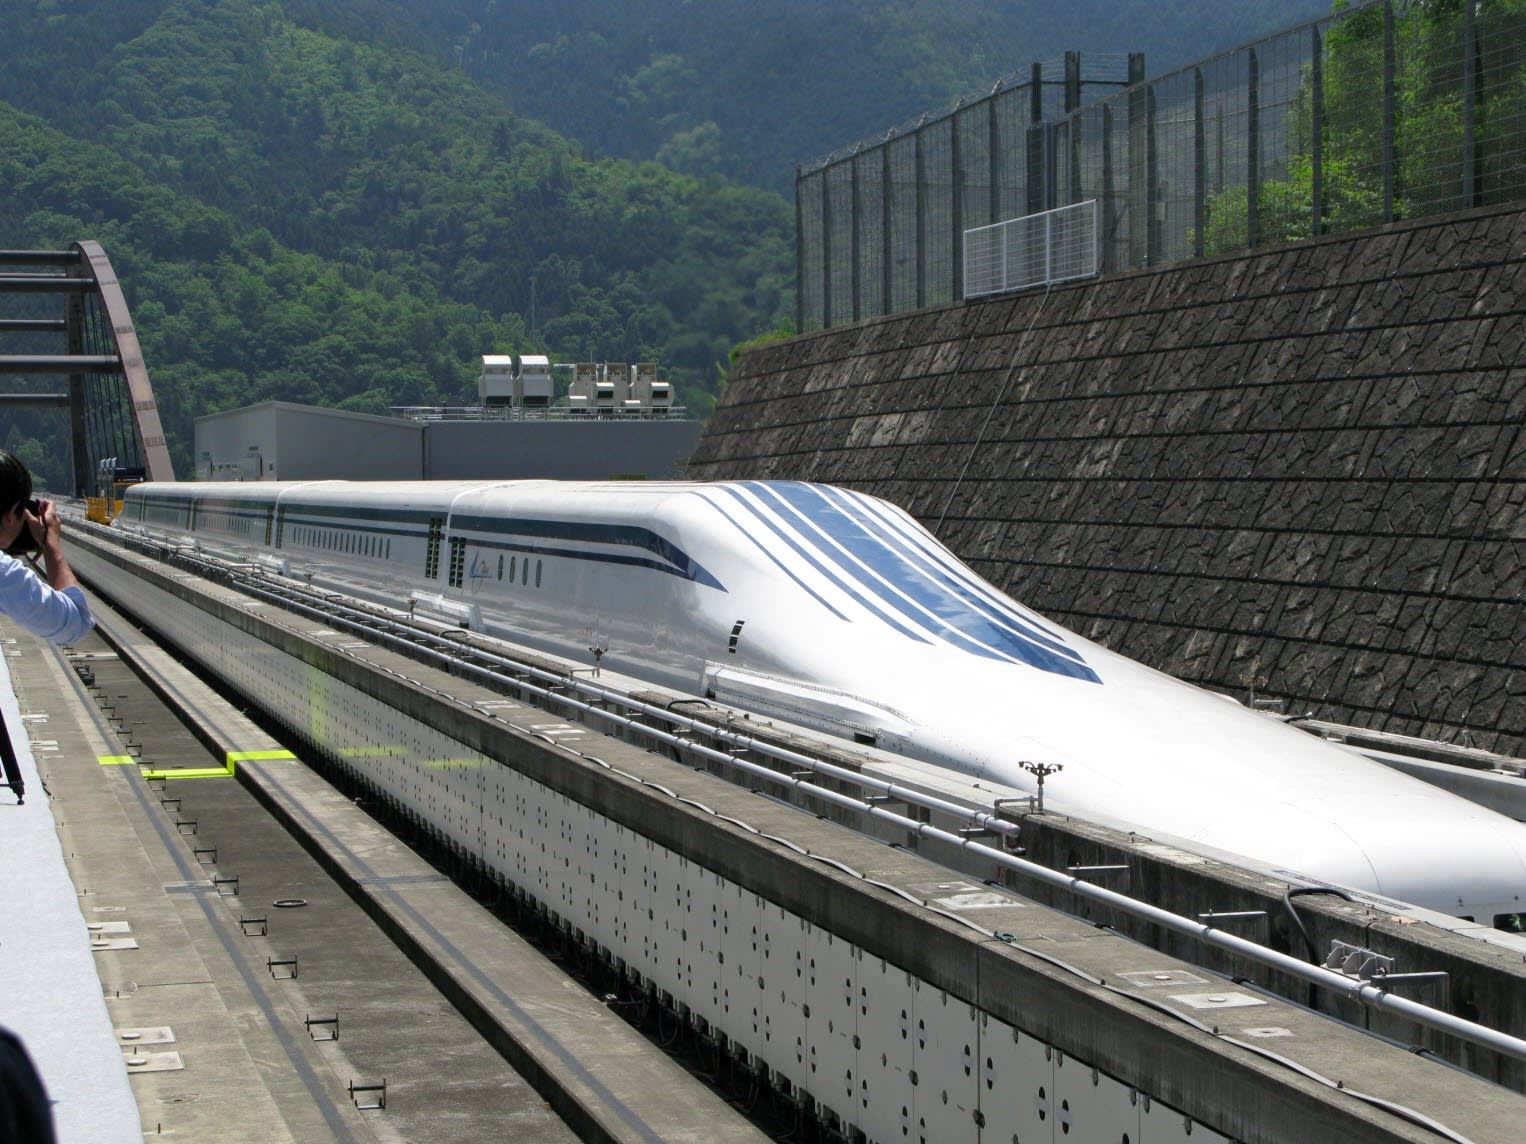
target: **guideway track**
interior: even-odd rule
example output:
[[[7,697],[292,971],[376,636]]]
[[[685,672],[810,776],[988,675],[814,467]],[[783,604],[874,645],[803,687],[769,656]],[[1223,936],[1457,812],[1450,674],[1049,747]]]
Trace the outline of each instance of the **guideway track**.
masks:
[[[864,945],[861,976],[867,988],[870,956],[892,959],[917,989],[944,988],[949,1007],[957,995],[991,1016],[990,1035],[997,1035],[995,1015],[1064,1045],[1064,1060],[1093,1060],[1091,1084],[1098,1084],[1098,1066],[1125,1079],[1142,1070],[1182,1101],[1239,1091],[1254,1072],[1257,1097],[1248,1105],[1218,1106],[1210,1123],[1224,1115],[1244,1140],[1291,1140],[1301,1124],[1346,1124],[1353,1089],[1383,1089],[1392,1066],[1419,1069],[1399,1095],[1418,1101],[1438,1081],[1474,1092],[1475,1114],[1488,1124],[1493,1101],[1519,1101],[1367,1040],[1368,1047],[1340,1058],[1347,1094],[1317,1098],[1318,1119],[1307,1122],[1309,1087],[1286,1079],[1274,1082],[1250,1061],[1263,1056],[1218,1032],[1225,1016],[1184,1041],[1169,1017],[1144,1022],[1154,1031],[1144,1035],[1135,1003],[1159,1005],[1143,997],[1114,997],[1123,973],[1161,964],[1161,957],[1099,930],[1002,897],[976,927],[957,907],[936,906],[925,883],[946,884],[947,874],[909,853],[864,840],[854,844],[841,829],[759,799],[755,794],[595,735],[573,740],[523,730],[546,724],[464,680],[453,680],[330,630],[286,622],[276,610],[250,603],[221,588],[118,553],[110,565],[91,556],[88,573],[105,577],[188,639],[212,652],[211,664],[267,663],[289,655],[305,679],[297,694],[298,703],[317,702],[321,685],[337,703],[335,687],[358,688],[374,703],[370,710],[424,723],[456,738],[458,746],[420,747],[431,752],[482,751],[487,769],[459,772],[474,785],[512,768],[573,798],[577,816],[615,816],[599,835],[615,861],[615,831],[636,827],[659,847],[679,845],[691,861],[806,913],[807,929],[830,924],[856,960],[854,945]],[[1282,1044],[1307,1064],[1322,1057],[1306,1053],[1336,1033],[1334,1027],[1268,1000],[1246,1002],[1276,1009],[1248,1012],[1315,1037]],[[1347,1139],[1422,1139],[1389,1127],[1374,1136],[1372,1121],[1342,1129]],[[1036,950],[1056,939],[1066,942],[1064,962],[1086,967],[1080,978],[1065,983],[1076,971]],[[1379,1075],[1357,1062],[1375,1054],[1387,1061]],[[812,1095],[831,1104],[830,1088],[811,1083]],[[1094,1038],[1121,1021],[1132,1033]],[[1250,1108],[1259,1110],[1260,1121],[1238,1121]],[[1189,1041],[1195,1044],[1190,1065],[1180,1056]],[[671,921],[674,931],[688,913],[687,906]],[[1189,1077],[1198,1078],[1188,1090],[1175,1087]],[[1146,1042],[1153,1046],[1144,1056],[1134,1051]],[[696,900],[691,929],[701,917]],[[204,626],[220,633],[208,640]],[[1063,1008],[1049,1007],[1063,995]]]
[[[326,595],[272,582],[249,568],[177,553],[245,593],[330,624],[340,625],[460,676],[534,696],[543,705],[594,724],[635,733],[680,754],[730,768],[751,779],[793,787],[796,792],[960,849],[978,850],[990,863],[1079,900],[1103,906],[1282,973],[1364,1007],[1391,1013],[1519,1061],[1526,1061],[1526,1040],[1395,994],[1381,982],[1359,979],[1285,954],[1198,920],[1187,918],[1094,884],[1081,877],[1056,871],[967,836],[978,831],[999,835],[1008,846],[1015,845],[1019,828],[1012,821],[843,768],[722,725],[644,702],[627,693],[534,663],[444,639],[435,631]],[[802,767],[814,775],[854,783],[874,793],[865,799],[853,799],[802,777],[741,758],[749,752],[787,768]],[[965,832],[944,830],[879,805],[884,798],[968,819]],[[680,730],[670,732],[641,719],[664,721]],[[698,735],[710,736],[725,747],[704,745]],[[165,551],[161,545],[143,544],[144,549]]]
[[[522,1076],[529,1080],[580,1139],[612,1141],[754,1141],[765,1137],[709,1089],[413,851],[397,845],[391,835],[348,798],[282,750],[249,752],[247,744],[267,741],[266,733],[106,607],[101,607],[101,627],[117,652],[173,708],[214,758],[230,760],[227,770],[286,828]],[[156,775],[175,792],[191,784],[204,791],[207,767],[140,770],[139,797],[151,801],[146,776]],[[532,1139],[560,1139],[561,1129],[545,1123],[524,1129]],[[353,1026],[364,1019],[364,1006],[347,1018],[349,1044],[357,1038]],[[506,1114],[500,1130],[514,1134],[516,1121]]]

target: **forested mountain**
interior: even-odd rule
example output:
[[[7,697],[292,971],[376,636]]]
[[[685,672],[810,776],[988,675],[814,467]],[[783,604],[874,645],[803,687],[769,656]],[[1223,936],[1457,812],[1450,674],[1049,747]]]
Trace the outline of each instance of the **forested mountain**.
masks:
[[[0,0],[0,247],[50,247],[88,236],[104,242],[128,289],[179,467],[188,471],[192,416],[272,396],[375,410],[394,404],[468,399],[479,353],[544,349],[559,359],[656,360],[691,405],[706,409],[730,346],[789,321],[793,283],[792,209],[786,197],[794,163],[869,134],[1060,50],[1151,52],[1152,71],[1310,12],[1309,0],[1269,6],[1244,0],[1075,0],[1066,6],[1016,0],[279,0]],[[14,421],[11,440],[37,455],[57,440],[40,418]]]
[[[1143,52],[1152,75],[1329,10],[1329,0],[781,0],[431,0],[334,3],[330,0],[286,0],[294,18],[380,41],[426,43],[488,90],[503,93],[514,108],[605,154],[654,159],[692,173],[718,172],[789,195],[794,167],[989,86],[1037,61],[1057,61],[1067,49],[1114,57],[1112,70],[1121,80],[1127,52]]]
[[[576,145],[504,109],[502,102],[426,54],[360,43],[296,25],[278,3],[244,0],[125,3],[28,6],[27,19],[7,22],[0,114],[0,246],[45,248],[88,236],[102,240],[127,285],[179,468],[188,470],[192,415],[270,397],[380,409],[389,404],[466,400],[473,392],[476,354],[545,347],[564,360],[657,360],[688,402],[704,409],[730,346],[788,319],[793,271],[790,206],[778,195],[626,161],[586,159]],[[89,22],[106,15],[117,42]]]

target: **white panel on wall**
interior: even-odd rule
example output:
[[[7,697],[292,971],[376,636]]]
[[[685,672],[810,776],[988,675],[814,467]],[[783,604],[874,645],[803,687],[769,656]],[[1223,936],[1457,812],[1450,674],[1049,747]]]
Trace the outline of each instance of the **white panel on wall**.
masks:
[[[1052,1144],[1055,1138],[1055,1120],[1051,1113],[1054,1084],[1053,1052],[1043,1042],[987,1014],[982,1014],[979,1033],[979,1102],[984,1123],[979,1137],[983,1144]]]
[[[816,1100],[849,1124],[854,1122],[857,1106],[856,996],[858,963],[857,948],[821,927],[805,926],[805,996],[808,1035],[807,1056],[810,1079],[807,1086]]]
[[[810,1089],[810,1063],[807,1050],[808,1022],[805,1014],[806,944],[807,923],[797,916],[772,903],[762,903],[763,907],[754,920],[759,957],[763,1050],[770,1067],[797,1088]]]
[[[1054,1057],[1054,1074],[1056,1141],[1079,1141],[1100,1144],[1135,1144],[1139,1137],[1140,1116],[1137,1093],[1128,1086],[1075,1059],[1056,1053]]]
[[[874,1140],[910,1140],[913,1123],[911,1073],[913,1065],[912,1023],[914,992],[912,975],[880,959],[863,955],[858,962],[857,991],[858,1080],[856,1126]]]
[[[724,1028],[736,1044],[752,1055],[767,1058],[763,1027],[764,995],[758,983],[761,969],[761,957],[758,927],[766,903],[756,895],[729,881],[723,881],[718,896],[718,955],[722,960],[720,977],[722,988],[720,1000]]]
[[[625,915],[629,920],[630,932],[625,955],[629,964],[635,971],[648,978],[652,976],[653,958],[652,916],[655,912],[654,903],[655,857],[660,848],[648,838],[636,837],[634,844],[631,866],[624,883],[627,897]]]
[[[975,1140],[978,1128],[975,1115],[978,1105],[977,1055],[979,1026],[974,1007],[918,979],[914,984],[911,1039],[913,1050],[913,1140],[929,1144],[958,1139]]]
[[[1140,1117],[1139,1144],[1231,1144],[1231,1139],[1195,1121],[1181,1112],[1157,1101],[1141,1097],[1139,1104]]]
[[[709,1026],[718,1027],[723,1024],[722,996],[723,988],[722,977],[724,969],[719,950],[720,878],[700,865],[690,862],[685,869],[686,899],[685,944],[688,951],[686,981],[691,1007]]]

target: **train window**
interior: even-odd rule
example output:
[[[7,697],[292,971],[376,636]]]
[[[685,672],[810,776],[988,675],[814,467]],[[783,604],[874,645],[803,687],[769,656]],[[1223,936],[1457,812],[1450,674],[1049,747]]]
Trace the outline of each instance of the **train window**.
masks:
[[[510,561],[508,578],[510,583],[514,581],[517,575],[517,557],[511,557]]]
[[[443,529],[443,518],[434,517],[430,519],[427,536],[425,563],[425,579],[432,580],[437,578],[439,567],[439,552]]]
[[[497,566],[497,578],[500,582],[503,578],[504,566],[504,556],[500,553],[498,557]]]
[[[384,555],[386,558],[390,558],[390,537],[385,542],[385,548]]]
[[[542,561],[538,559],[536,562],[535,579],[535,585],[538,589],[541,585],[542,569]]]
[[[522,568],[521,577],[521,585],[527,585],[528,583],[530,561],[529,563],[528,556]]]

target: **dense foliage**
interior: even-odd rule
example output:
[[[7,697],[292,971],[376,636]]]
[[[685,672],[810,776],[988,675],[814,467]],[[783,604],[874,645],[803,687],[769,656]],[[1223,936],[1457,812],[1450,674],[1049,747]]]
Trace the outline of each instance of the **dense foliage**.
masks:
[[[1057,62],[1068,49],[1111,58],[1116,78],[1122,78],[1126,52],[1143,52],[1153,74],[1317,14],[1326,0],[1149,0],[827,0],[427,0],[409,5],[377,2],[368,32],[361,32],[356,3],[336,4],[329,0],[287,0],[287,9],[320,26],[344,28],[348,34],[422,39],[487,89],[504,93],[515,108],[605,154],[654,159],[692,173],[721,172],[789,195],[794,167],[977,91],[1038,61]]]
[[[1520,58],[1522,26],[1526,24],[1526,0],[1475,0],[1475,78],[1470,107],[1465,107],[1463,0],[1431,0],[1395,7],[1391,171],[1392,218],[1414,218],[1516,197],[1526,182],[1522,138],[1526,131],[1526,70]],[[1333,22],[1323,40],[1320,151],[1322,233],[1344,233],[1384,222],[1384,22],[1381,8],[1366,8]],[[1257,237],[1260,244],[1306,239],[1313,233],[1313,69],[1305,64],[1286,122],[1287,156],[1277,169],[1263,171],[1256,204]],[[1242,185],[1228,187],[1208,199],[1204,249],[1211,254],[1244,248],[1249,200]],[[1472,203],[1464,191],[1464,115],[1473,125]],[[1333,9],[1338,13],[1351,7],[1338,0]]]
[[[175,0],[105,5],[129,37],[111,46],[74,42],[90,17],[76,5],[38,4],[5,50],[27,66],[0,75],[0,207],[4,246],[43,248],[90,236],[102,241],[126,283],[179,468],[187,472],[193,415],[272,397],[369,409],[414,402],[463,402],[473,395],[477,354],[546,348],[563,360],[657,360],[688,402],[704,412],[732,345],[787,320],[793,274],[790,209],[779,196],[646,163],[586,159],[575,144],[506,111],[499,100],[426,55],[373,47],[299,26],[275,2]]]

